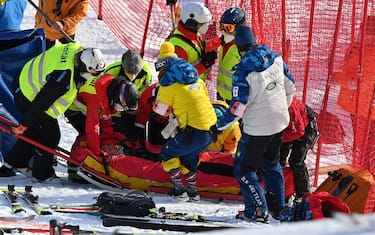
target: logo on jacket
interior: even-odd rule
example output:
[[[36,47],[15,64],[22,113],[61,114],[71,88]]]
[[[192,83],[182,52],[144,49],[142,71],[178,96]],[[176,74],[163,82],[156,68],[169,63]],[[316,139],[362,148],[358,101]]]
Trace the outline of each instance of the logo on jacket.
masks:
[[[189,86],[189,90],[200,90],[200,86],[197,84],[193,84]]]
[[[271,81],[273,82],[268,83],[266,87],[266,90],[273,90],[277,85],[275,81]]]
[[[69,49],[69,45],[68,44],[64,46],[60,59],[61,64],[62,63],[66,63],[67,61],[67,57]]]

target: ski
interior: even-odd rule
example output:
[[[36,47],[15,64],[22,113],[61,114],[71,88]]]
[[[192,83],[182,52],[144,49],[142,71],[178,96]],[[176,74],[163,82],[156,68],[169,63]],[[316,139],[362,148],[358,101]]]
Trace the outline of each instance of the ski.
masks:
[[[39,196],[33,193],[32,190],[32,186],[28,185],[24,187],[26,188],[25,189],[24,192],[18,192],[22,197],[33,209],[38,215],[51,215],[52,213],[53,212],[44,207],[39,204]]]
[[[108,235],[112,234],[125,235],[137,235],[137,233],[129,232],[123,232],[117,229],[113,231],[103,231],[91,229],[81,229],[79,225],[71,225],[71,224],[56,222],[58,221],[53,219],[48,223],[50,224],[44,223],[18,222],[4,222],[0,221],[0,235],[5,234],[22,234],[26,233],[43,234],[57,235],[62,234],[75,234],[88,235],[92,234],[101,235]],[[151,235],[156,233],[142,233],[141,234],[145,235],[147,234]]]
[[[168,231],[189,232],[197,232],[210,231],[222,229],[236,228],[237,227],[229,223],[215,222],[210,222],[208,221],[204,222],[200,222],[192,220],[164,219],[166,218],[141,217],[129,216],[121,216],[105,214],[102,219],[103,219],[103,226],[109,227],[116,226],[130,226],[143,229],[162,230]]]
[[[184,212],[176,212],[166,211],[164,206],[159,208],[160,209],[155,208],[151,209],[148,217],[153,218],[163,219],[176,220],[186,221],[207,222],[228,222],[228,219],[222,220],[211,219],[202,215],[196,214],[191,214]],[[56,204],[58,205],[51,205],[50,207],[54,212],[65,213],[77,213],[88,214],[92,215],[99,216],[103,215],[99,206],[95,204],[79,205],[62,205]]]
[[[213,220],[209,219],[204,216],[197,214],[191,214],[183,212],[174,212],[166,211],[164,206],[159,208],[159,209],[155,208],[151,209],[150,212],[149,217],[154,218],[164,219],[177,220],[191,221],[204,222],[227,222],[225,221]],[[102,215],[101,209],[98,205],[94,204],[80,205],[62,205],[56,204],[58,205],[51,205],[50,207],[53,211],[63,213],[79,213],[100,216]]]
[[[19,202],[19,195],[15,190],[15,185],[8,185],[8,187],[7,188],[2,190],[6,198],[9,202],[11,206],[11,209],[13,213],[26,212],[26,211],[21,205]]]
[[[56,212],[65,213],[81,213],[93,215],[101,215],[100,208],[100,207],[94,204],[84,205],[62,205],[56,204],[58,205],[54,205],[50,206],[51,209]]]
[[[225,200],[230,201],[241,201],[243,200],[242,195],[238,194],[222,193],[212,192],[200,191],[199,193],[201,200],[205,200],[208,199],[208,200],[212,199],[217,200],[220,202]],[[170,188],[155,186],[150,186],[148,191],[153,193],[164,194],[168,193],[171,189]]]
[[[37,215],[32,215],[28,216],[0,216],[0,221],[14,222],[29,221],[33,220],[36,216]]]

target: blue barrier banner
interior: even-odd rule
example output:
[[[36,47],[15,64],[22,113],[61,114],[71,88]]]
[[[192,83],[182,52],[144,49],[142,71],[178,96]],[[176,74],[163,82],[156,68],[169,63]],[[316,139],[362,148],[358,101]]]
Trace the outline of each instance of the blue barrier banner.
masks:
[[[27,29],[29,30],[9,31],[0,32],[0,108],[0,115],[7,115],[9,116],[4,116],[16,123],[21,120],[22,116],[14,104],[12,85],[13,78],[18,75],[18,74],[27,61],[35,57],[45,50],[46,47],[45,42],[45,35],[43,29]],[[0,132],[0,158],[1,161],[1,155],[5,156],[14,144],[16,140],[15,136]]]

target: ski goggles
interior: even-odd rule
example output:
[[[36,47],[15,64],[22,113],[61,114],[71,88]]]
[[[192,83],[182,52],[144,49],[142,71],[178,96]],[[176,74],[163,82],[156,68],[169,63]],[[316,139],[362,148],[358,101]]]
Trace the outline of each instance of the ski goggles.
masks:
[[[234,24],[220,23],[219,24],[219,28],[220,32],[222,30],[224,30],[225,32],[232,33],[235,31],[236,26]]]
[[[122,84],[120,90],[119,95],[119,99],[120,103],[116,103],[114,104],[114,108],[119,112],[134,111],[138,109],[138,101],[134,107],[129,107],[126,102],[125,97],[125,90],[126,84]]]

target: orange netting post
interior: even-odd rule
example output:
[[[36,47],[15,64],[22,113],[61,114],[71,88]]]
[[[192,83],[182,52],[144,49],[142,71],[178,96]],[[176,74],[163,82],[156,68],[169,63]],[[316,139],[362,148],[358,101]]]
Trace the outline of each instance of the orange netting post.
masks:
[[[336,25],[334,34],[332,47],[330,55],[330,59],[328,69],[328,76],[326,82],[326,89],[324,95],[323,103],[323,107],[322,111],[323,115],[321,115],[321,122],[324,127],[325,124],[326,113],[328,101],[328,95],[330,91],[330,87],[329,83],[331,79],[333,71],[334,60],[336,52],[336,44],[338,39],[338,35],[341,16],[342,14],[343,0],[340,0],[339,3],[336,20]],[[319,169],[321,149],[322,149],[322,143],[321,139],[319,139],[318,144],[318,150],[316,158],[315,171],[313,186],[316,187],[318,183]],[[321,133],[321,136],[325,134],[323,128],[323,133]]]

